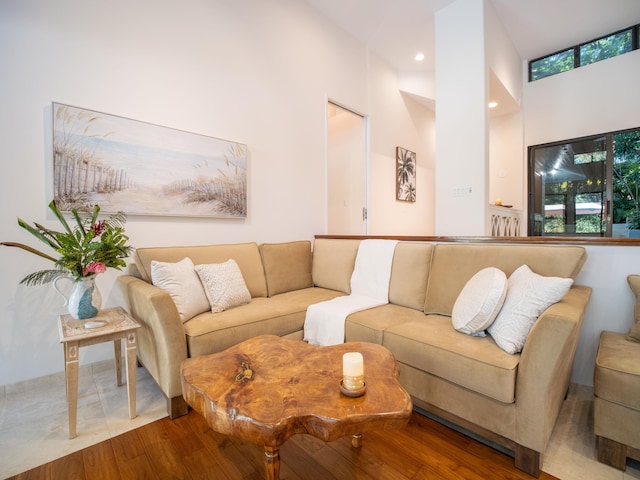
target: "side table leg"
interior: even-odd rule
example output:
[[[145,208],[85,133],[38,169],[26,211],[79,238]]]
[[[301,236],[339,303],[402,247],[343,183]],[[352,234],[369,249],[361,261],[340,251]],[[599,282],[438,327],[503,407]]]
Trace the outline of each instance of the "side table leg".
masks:
[[[122,377],[122,359],[121,361],[122,354],[121,347],[122,343],[121,338],[116,339],[118,340],[114,340],[115,367],[116,378],[116,382],[117,386],[123,386]]]
[[[279,480],[280,461],[278,448],[268,447],[265,446],[265,458],[266,480]]]
[[[357,448],[361,447],[362,443],[362,434],[353,434],[352,437],[351,443],[353,448]]]
[[[135,418],[137,414],[136,411],[136,370],[137,366],[136,357],[136,336],[135,332],[128,332],[126,338],[126,357],[125,357],[127,376],[127,388],[129,404],[129,415],[131,419]]]
[[[69,428],[69,439],[76,438],[77,405],[78,391],[78,374],[79,352],[79,347],[78,342],[68,342],[64,344],[65,352],[65,366],[66,388],[66,394],[68,406]]]

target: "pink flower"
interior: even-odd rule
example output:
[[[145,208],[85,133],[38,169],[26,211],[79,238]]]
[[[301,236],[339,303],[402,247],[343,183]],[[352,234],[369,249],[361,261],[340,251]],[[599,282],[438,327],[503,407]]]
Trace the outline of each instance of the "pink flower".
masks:
[[[92,273],[96,273],[97,274],[106,272],[107,268],[105,264],[101,262],[90,262],[83,270],[83,276],[86,276]]]
[[[106,221],[102,219],[102,221],[97,222],[92,226],[92,230],[95,232],[95,236],[97,237],[101,235],[105,229],[106,225]]]

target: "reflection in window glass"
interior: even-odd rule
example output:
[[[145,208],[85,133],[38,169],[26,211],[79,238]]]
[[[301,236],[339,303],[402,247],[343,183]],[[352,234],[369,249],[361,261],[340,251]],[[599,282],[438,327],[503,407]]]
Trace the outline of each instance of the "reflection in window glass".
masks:
[[[595,162],[601,162],[606,161],[606,151],[597,151],[594,152],[574,154],[574,164],[578,165],[583,164]]]
[[[632,51],[632,29],[627,30],[608,36],[580,46],[580,65],[586,65],[626,53]]]
[[[530,81],[536,80],[572,69],[574,65],[574,49],[572,48],[565,51],[548,56],[530,63]]]

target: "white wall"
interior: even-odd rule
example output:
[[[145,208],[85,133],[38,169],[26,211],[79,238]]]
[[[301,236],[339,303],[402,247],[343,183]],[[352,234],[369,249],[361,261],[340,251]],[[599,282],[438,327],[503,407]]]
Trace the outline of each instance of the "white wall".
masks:
[[[484,235],[488,230],[488,219],[486,213],[488,206],[488,149],[487,104],[489,76],[485,56],[484,0],[459,0],[437,11],[435,17],[436,70],[436,198],[436,235]]]
[[[640,49],[632,52],[566,72],[524,84],[524,111],[525,141],[528,146],[619,130],[640,127],[640,95],[637,94],[640,75]]]
[[[526,211],[526,199],[523,191],[525,184],[526,171],[523,151],[524,137],[522,126],[522,113],[516,113],[492,118],[490,122],[490,139],[489,143],[490,153],[490,176],[489,199],[491,203],[500,198],[504,205],[513,205],[514,210]]]
[[[363,46],[299,0],[247,1],[213,0],[208,2],[142,1],[85,2],[80,0],[6,0],[0,3],[0,94],[3,113],[0,117],[0,203],[0,239],[38,244],[16,226],[16,216],[57,228],[45,207],[51,198],[50,103],[54,101],[247,144],[249,149],[248,212],[247,220],[153,217],[130,217],[126,229],[134,246],[256,241],[271,242],[310,238],[326,231],[325,146],[326,98],[331,98],[371,117],[373,151],[392,158],[398,141],[419,151],[419,162],[429,156],[421,136],[432,115],[419,111],[400,96],[390,70]],[[64,370],[56,327],[57,315],[65,310],[50,286],[24,288],[17,283],[26,274],[48,265],[24,252],[4,247],[0,249],[0,385]],[[108,272],[97,279],[107,307],[123,303],[114,272]],[[111,348],[105,344],[82,350],[81,364],[111,357]],[[421,127],[403,131],[402,139],[391,135],[377,138],[383,131],[398,132],[397,122],[408,126],[413,121]],[[427,213],[421,233],[430,233]],[[375,208],[387,209],[384,201]],[[393,194],[388,201],[395,207]],[[395,113],[387,117],[388,107]]]
[[[376,58],[371,58],[370,63],[371,67],[377,74],[370,84],[370,98],[376,100],[371,113],[370,131],[371,139],[370,165],[369,214],[368,233],[372,235],[434,235],[435,175],[435,120],[433,112],[410,96],[399,91],[398,77],[394,70]],[[416,153],[416,202],[396,201],[396,146],[400,146]]]
[[[592,288],[592,294],[584,322],[574,363],[572,382],[588,385],[593,385],[593,373],[597,348],[601,331],[605,330],[626,333],[634,322],[633,312],[635,299],[627,283],[627,275],[640,273],[640,248],[632,246],[621,247],[611,246],[586,246],[587,254],[587,260],[581,272],[576,279],[576,284],[587,285]]]

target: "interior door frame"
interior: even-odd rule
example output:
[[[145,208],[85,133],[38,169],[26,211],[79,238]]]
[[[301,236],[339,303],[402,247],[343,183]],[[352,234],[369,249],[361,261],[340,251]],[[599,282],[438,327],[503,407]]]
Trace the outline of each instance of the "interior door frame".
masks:
[[[363,199],[364,203],[363,208],[363,227],[364,231],[361,235],[368,235],[369,229],[370,213],[369,209],[370,201],[370,191],[369,187],[370,181],[370,120],[368,115],[357,110],[327,95],[325,98],[324,107],[325,120],[324,123],[324,146],[325,168],[325,189],[326,193],[325,214],[325,231],[328,232],[329,224],[329,176],[328,172],[329,168],[328,127],[329,104],[332,104],[340,108],[348,111],[362,118],[364,130],[364,143],[362,164],[364,176],[363,180]]]

